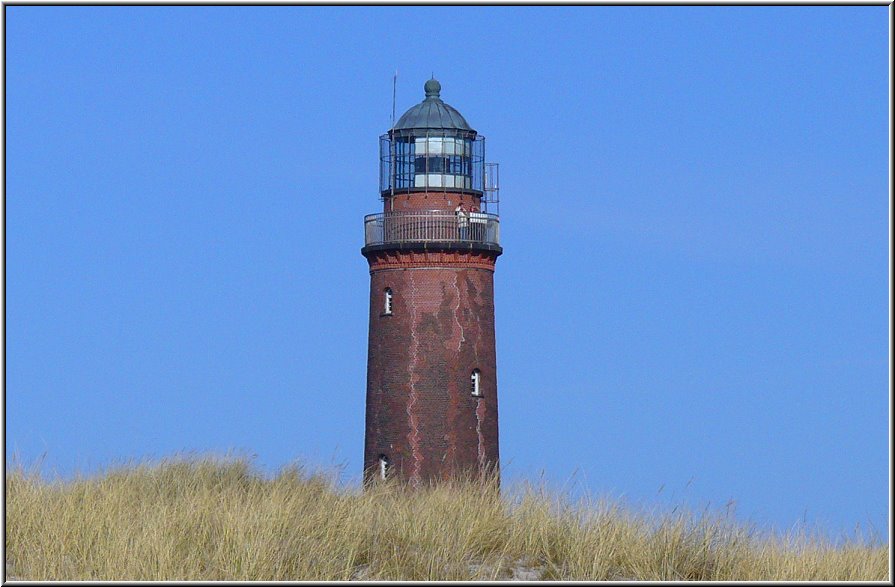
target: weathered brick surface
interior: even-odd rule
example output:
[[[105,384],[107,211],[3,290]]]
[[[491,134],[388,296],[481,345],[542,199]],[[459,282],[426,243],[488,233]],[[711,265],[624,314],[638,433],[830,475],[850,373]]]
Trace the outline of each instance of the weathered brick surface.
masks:
[[[498,419],[493,290],[494,254],[454,253],[448,256],[390,253],[391,263],[380,263],[371,255],[371,282],[365,451],[364,466],[368,476],[376,476],[380,454],[390,459],[390,472],[414,483],[446,478],[464,469],[477,471],[498,466]],[[480,369],[482,398],[471,394],[471,372]],[[387,287],[393,291],[392,315],[384,315],[384,292]]]

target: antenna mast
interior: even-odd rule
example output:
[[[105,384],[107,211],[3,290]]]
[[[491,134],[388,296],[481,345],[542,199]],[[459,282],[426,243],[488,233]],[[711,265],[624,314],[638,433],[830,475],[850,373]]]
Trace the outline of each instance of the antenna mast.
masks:
[[[392,115],[391,124],[392,128],[394,127],[395,119],[395,115],[396,93],[396,84],[398,73],[397,68],[393,77],[393,100]]]
[[[391,130],[389,138],[389,148],[390,184],[391,197],[389,201],[390,210],[394,210],[394,197],[395,183],[397,179],[397,174],[395,158],[395,138],[394,134],[396,99],[396,85],[398,73],[397,67],[393,77],[393,98],[392,113]]]

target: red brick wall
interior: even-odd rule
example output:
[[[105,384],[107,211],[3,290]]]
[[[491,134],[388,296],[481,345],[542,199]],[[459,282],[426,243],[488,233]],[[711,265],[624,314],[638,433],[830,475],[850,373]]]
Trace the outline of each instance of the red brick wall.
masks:
[[[394,202],[392,207],[391,198],[385,198],[383,211],[439,210],[454,211],[459,203],[463,203],[467,209],[474,205],[481,211],[481,198],[468,193],[464,194],[455,192],[415,192],[407,194],[400,194],[393,196]]]
[[[377,263],[371,254],[371,282],[365,454],[364,465],[368,475],[377,476],[379,455],[384,454],[389,459],[392,472],[414,483],[447,478],[460,470],[497,466],[499,456],[493,290],[493,271],[479,261],[478,266],[437,266],[438,257],[430,258],[430,267]],[[474,368],[481,371],[481,398],[472,397],[470,376]],[[392,315],[383,315],[385,288],[393,291]],[[489,258],[492,269],[496,255]]]

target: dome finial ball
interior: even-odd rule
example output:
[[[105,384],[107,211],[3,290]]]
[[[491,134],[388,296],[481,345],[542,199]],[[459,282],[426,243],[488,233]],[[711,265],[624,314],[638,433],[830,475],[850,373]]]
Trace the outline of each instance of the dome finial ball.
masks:
[[[427,98],[432,97],[436,98],[440,97],[441,85],[436,79],[432,78],[432,79],[426,81],[424,86],[425,94]]]

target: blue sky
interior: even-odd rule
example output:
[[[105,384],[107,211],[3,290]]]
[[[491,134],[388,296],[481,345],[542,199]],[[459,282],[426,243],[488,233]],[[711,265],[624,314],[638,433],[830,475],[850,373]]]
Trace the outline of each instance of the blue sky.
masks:
[[[888,244],[888,7],[12,7],[6,7],[6,455],[66,476],[133,459],[165,457],[184,451],[251,454],[269,472],[297,459],[320,467],[344,466],[344,482],[357,481],[362,461],[369,274],[362,255],[362,215],[377,211],[378,136],[390,126],[393,72],[398,69],[397,115],[422,99],[422,85],[433,73],[443,84],[442,96],[487,137],[487,159],[501,163],[501,256],[495,280],[501,447],[505,481],[545,478],[552,485],[658,507],[720,508],[733,499],[738,519],[781,530],[805,519],[836,536],[861,528],[887,534],[889,513]]]

